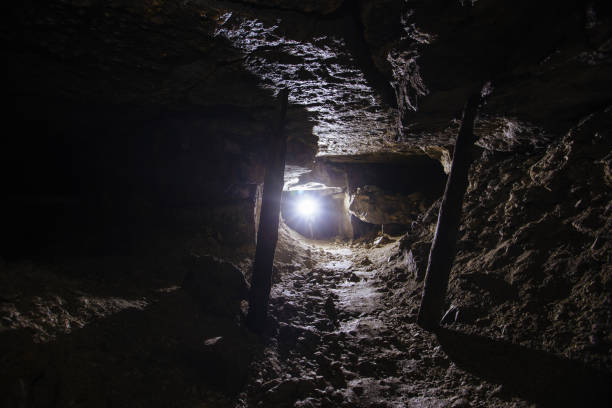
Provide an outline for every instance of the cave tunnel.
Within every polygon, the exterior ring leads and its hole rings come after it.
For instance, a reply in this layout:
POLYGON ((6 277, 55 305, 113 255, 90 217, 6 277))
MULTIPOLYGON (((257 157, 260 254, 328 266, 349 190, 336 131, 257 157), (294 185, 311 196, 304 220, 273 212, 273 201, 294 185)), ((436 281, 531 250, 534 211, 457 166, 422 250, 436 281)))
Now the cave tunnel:
POLYGON ((4 99, 0 145, 0 391, 1 407, 380 407, 609 407, 612 377, 612 10, 607 0, 570 1, 239 0, 52 0, 8 3, 3 11, 0 35, 4 52, 1 80, 4 99), (271 243, 261 240, 262 211, 276 140, 287 140, 274 234, 267 316, 262 332, 253 332, 247 322, 253 291, 257 248, 271 243), (436 330, 424 330, 418 321, 435 236, 449 237, 455 246, 436 330), (456 238, 440 227, 453 175, 453 158, 463 154, 457 138, 468 127, 475 142, 467 155, 468 170, 458 214, 456 238), (466 104, 475 93, 482 98, 470 127, 466 104), (289 91, 285 115, 278 100, 283 88, 289 91))
POLYGON ((361 161, 356 162, 321 161, 316 171, 290 180, 283 194, 281 205, 281 215, 286 225, 307 238, 318 240, 346 240, 357 239, 372 232, 385 231, 398 235, 404 233, 433 202, 442 197, 446 180, 443 166, 439 159, 422 154, 414 154, 405 156, 360 157, 361 161), (333 186, 326 185, 316 179, 329 181, 333 186), (335 179, 331 180, 329 173, 334 173, 335 179))

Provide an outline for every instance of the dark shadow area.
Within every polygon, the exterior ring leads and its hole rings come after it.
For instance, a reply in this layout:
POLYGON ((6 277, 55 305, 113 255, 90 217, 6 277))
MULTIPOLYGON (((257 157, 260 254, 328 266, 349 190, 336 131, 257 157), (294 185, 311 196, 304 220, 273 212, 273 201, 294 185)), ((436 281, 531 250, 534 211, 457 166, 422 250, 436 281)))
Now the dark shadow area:
POLYGON ((375 185, 384 190, 396 193, 409 194, 415 192, 420 192, 430 199, 437 199, 442 195, 446 181, 446 175, 440 162, 423 154, 415 155, 406 156, 392 155, 378 157, 365 155, 355 156, 350 159, 339 157, 324 158, 314 174, 323 180, 329 181, 328 185, 337 185, 341 183, 350 190, 368 185, 375 185), (339 171, 346 174, 346 178, 333 175, 339 171))
MULTIPOLYGON (((2 141, 1 166, 5 198, 0 205, 3 230, 0 236, 0 256, 11 259, 51 256, 127 255, 149 251, 155 245, 150 238, 188 233, 189 226, 211 224, 205 215, 215 211, 207 209, 223 206, 229 213, 227 202, 245 206, 233 215, 245 219, 239 223, 248 228, 252 221, 253 187, 258 180, 256 175, 249 180, 243 176, 259 164, 227 148, 231 136, 239 138, 239 131, 216 132, 214 139, 211 135, 214 127, 229 121, 247 128, 255 122, 242 111, 230 108, 204 111, 160 113, 153 109, 146 111, 133 106, 118 106, 71 102, 57 98, 16 105, 8 124, 19 131, 2 141), (226 177, 221 181, 214 172, 221 168, 226 177)), ((227 231, 223 236, 230 237, 238 233, 227 231)))
MULTIPOLYGON (((84 8, 56 1, 43 5, 21 4, 8 11, 6 34, 0 40, 8 51, 0 80, 9 105, 0 115, 7 132, 0 140, 0 181, 4 190, 0 206, 0 258, 9 261, 30 260, 56 262, 79 257, 136 256, 148 258, 153 254, 185 254, 198 250, 219 253, 222 247, 248 254, 254 245, 253 211, 255 186, 262 183, 268 136, 276 116, 276 102, 271 92, 260 88, 260 79, 242 67, 242 51, 234 48, 228 40, 210 34, 216 25, 215 19, 203 21, 199 10, 189 6, 164 8, 158 12, 174 22, 161 29, 143 12, 136 12, 127 5, 84 8)), ((287 162, 312 161, 317 147, 308 113, 302 106, 289 107, 287 132, 307 136, 290 139, 287 162)))
POLYGON ((369 7, 360 2, 345 1, 338 12, 350 16, 354 22, 354 27, 347 27, 346 34, 347 45, 357 60, 369 85, 378 91, 385 104, 397 108, 396 96, 387 76, 390 70, 388 66, 377 66, 375 58, 380 57, 374 53, 378 47, 382 48, 381 44, 387 44, 402 36, 402 30, 399 19, 391 19, 387 17, 399 15, 400 9, 399 2, 379 2, 379 7, 369 7), (377 26, 371 23, 377 19, 384 21, 388 24, 380 24, 379 29, 372 29, 377 26))
POLYGON ((363 236, 373 235, 380 231, 381 229, 380 225, 373 224, 369 223, 363 221, 351 214, 350 216, 350 220, 353 230, 354 238, 365 237, 363 236))
POLYGON ((11 330, 0 333, 0 406, 8 408, 69 406, 78 407, 149 407, 196 406, 205 401, 216 407, 231 407, 246 378, 248 365, 259 347, 257 340, 230 317, 208 314, 197 301, 180 289, 165 295, 144 310, 128 309, 89 324, 68 334, 60 335, 52 342, 40 344, 33 343, 31 333, 26 330, 11 330))
POLYGON ((502 393, 509 397, 516 395, 547 407, 608 407, 612 401, 611 396, 612 376, 608 373, 597 371, 578 362, 561 358, 549 353, 530 349, 503 341, 495 340, 472 334, 466 334, 440 327, 437 337, 445 352, 461 368, 481 378, 503 385, 502 393))

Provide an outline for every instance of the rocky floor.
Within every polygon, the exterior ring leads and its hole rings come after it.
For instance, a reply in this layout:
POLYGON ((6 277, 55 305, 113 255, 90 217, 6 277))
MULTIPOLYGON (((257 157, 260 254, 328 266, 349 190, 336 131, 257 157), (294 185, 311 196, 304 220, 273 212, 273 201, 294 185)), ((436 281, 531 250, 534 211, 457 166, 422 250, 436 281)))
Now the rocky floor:
MULTIPOLYGON (((112 298, 128 310, 103 309, 109 313, 87 314, 88 308, 48 307, 43 319, 35 313, 40 307, 35 301, 32 314, 21 308, 22 316, 12 313, 12 323, 24 323, 16 330, 3 329, 0 339, 6 352, 2 352, 3 406, 101 406, 262 407, 490 407, 607 406, 600 399, 609 379, 570 360, 451 325, 434 335, 424 331, 414 324, 423 282, 407 274, 407 268, 398 268, 398 256, 405 238, 384 236, 357 243, 308 241, 283 226, 277 254, 275 282, 271 298, 271 325, 261 338, 248 333, 236 319, 202 313, 200 304, 177 286, 145 297, 135 306, 118 296, 112 298), (82 313, 81 324, 70 331, 64 327, 66 321, 76 323, 82 313)), ((39 292, 50 294, 42 299, 66 299, 70 296, 57 292, 66 284, 49 281, 39 292)))
POLYGON ((447 355, 434 335, 425 332, 410 321, 409 312, 391 301, 387 294, 394 283, 383 281, 377 273, 378 266, 385 263, 398 247, 396 241, 373 247, 367 244, 353 245, 301 241, 294 235, 285 230, 281 245, 293 239, 292 246, 303 267, 295 269, 287 267, 272 292, 272 313, 274 324, 269 341, 260 358, 253 363, 251 378, 239 406, 284 407, 514 407, 531 406, 530 402, 505 389, 501 384, 479 378, 462 369, 447 355))

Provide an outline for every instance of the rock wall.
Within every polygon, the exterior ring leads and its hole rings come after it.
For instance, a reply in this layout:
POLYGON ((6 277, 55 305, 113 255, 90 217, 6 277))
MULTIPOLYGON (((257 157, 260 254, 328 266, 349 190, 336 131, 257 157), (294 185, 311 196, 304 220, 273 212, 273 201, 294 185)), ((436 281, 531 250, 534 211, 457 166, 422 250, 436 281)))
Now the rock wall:
MULTIPOLYGON (((481 0, 449 2, 404 2, 402 23, 404 34, 387 55, 393 70, 393 82, 397 93, 403 137, 418 143, 426 142, 434 129, 442 133, 458 114, 468 95, 490 80, 494 90, 476 130, 482 142, 503 150, 508 149, 507 143, 529 145, 565 131, 581 117, 607 104, 608 98, 601 85, 609 83, 608 71, 611 7, 604 1, 533 2, 529 1, 495 2, 481 0), (508 140, 508 132, 523 141, 508 140), (521 132, 520 128, 530 128, 534 130, 521 132), (509 129, 508 122, 515 123, 509 129)), ((389 43, 379 42, 375 49, 389 49, 389 43)), ((455 132, 447 132, 451 141, 455 132)))
MULTIPOLYGON (((609 372, 612 368, 611 352, 612 348, 612 283, 610 227, 612 198, 608 170, 611 150, 612 108, 607 108, 584 118, 561 139, 544 150, 534 151, 528 154, 483 152, 472 167, 469 186, 464 206, 456 260, 452 270, 447 305, 449 311, 442 322, 470 333, 478 333, 494 339, 502 339, 534 349, 547 351, 609 372)), ((406 284, 398 284, 393 296, 405 303, 413 305, 411 320, 415 320, 421 293, 420 278, 424 275, 429 247, 435 227, 439 202, 420 218, 420 222, 400 240, 396 260, 391 261, 388 278, 394 281, 393 267, 408 271, 411 277, 406 284)))
POLYGON ((366 186, 358 188, 351 194, 348 209, 350 213, 365 222, 373 224, 409 224, 416 220, 417 218, 427 207, 430 204, 422 193, 417 192, 407 195, 388 193, 373 185, 366 185, 366 186))

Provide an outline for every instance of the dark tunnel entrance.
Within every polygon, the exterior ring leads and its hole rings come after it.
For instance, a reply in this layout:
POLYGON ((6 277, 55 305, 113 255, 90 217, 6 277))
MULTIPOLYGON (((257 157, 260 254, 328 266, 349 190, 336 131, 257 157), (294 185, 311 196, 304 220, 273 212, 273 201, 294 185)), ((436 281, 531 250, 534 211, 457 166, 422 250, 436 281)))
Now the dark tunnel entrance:
POLYGON ((307 238, 323 240, 346 236, 349 234, 349 215, 346 210, 346 193, 339 187, 328 187, 319 183, 309 183, 299 189, 291 189, 284 192, 281 207, 281 213, 284 221, 291 228, 307 238))

